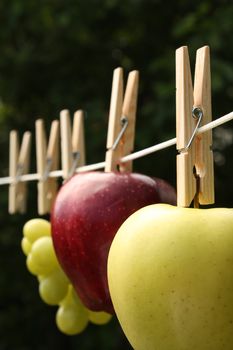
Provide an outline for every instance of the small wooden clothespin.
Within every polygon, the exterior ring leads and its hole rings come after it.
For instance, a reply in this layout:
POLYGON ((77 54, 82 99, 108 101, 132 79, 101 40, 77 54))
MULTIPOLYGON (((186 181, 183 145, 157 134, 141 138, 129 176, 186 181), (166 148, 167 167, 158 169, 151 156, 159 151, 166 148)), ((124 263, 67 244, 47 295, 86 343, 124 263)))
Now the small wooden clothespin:
POLYGON ((110 106, 107 142, 107 149, 105 161, 105 171, 107 172, 120 170, 121 172, 132 171, 132 161, 125 163, 120 163, 120 159, 126 155, 130 154, 133 150, 134 145, 135 127, 138 89, 139 75, 139 71, 131 71, 129 74, 125 94, 123 99, 123 68, 118 68, 114 70, 112 86, 112 90, 110 106))
POLYGON ((214 203, 214 177, 212 145, 212 131, 208 131, 202 134, 196 135, 198 127, 206 124, 212 120, 211 101, 210 55, 209 47, 205 46, 197 50, 195 70, 194 89, 193 90, 189 59, 188 48, 185 46, 176 50, 176 118, 177 140, 177 149, 179 153, 177 157, 177 206, 189 207, 194 198, 194 205, 203 204, 210 204, 214 203))
POLYGON ((82 110, 76 111, 74 115, 73 126, 73 130, 71 133, 71 128, 70 115, 68 110, 62 110, 60 114, 61 139, 62 166, 63 172, 63 178, 66 180, 70 178, 75 172, 78 165, 81 166, 85 165, 85 149, 84 126, 84 114, 82 110))
POLYGON ((58 150, 59 144, 59 121, 55 120, 52 122, 49 139, 48 146, 47 145, 44 123, 42 119, 38 119, 36 122, 36 150, 37 168, 37 172, 40 177, 38 184, 38 211, 39 215, 43 215, 50 212, 51 208, 57 192, 58 186, 56 178, 49 177, 49 173, 54 170, 57 170, 59 165, 59 154, 58 150))
POLYGON ((9 189, 9 205, 8 210, 10 214, 14 214, 18 212, 22 214, 26 212, 26 205, 27 189, 26 182, 20 182, 20 177, 23 175, 28 173, 29 169, 30 154, 31 138, 31 132, 28 131, 24 133, 21 146, 19 151, 19 139, 17 131, 13 130, 10 133, 10 141, 9 164, 9 176, 15 180, 10 184, 9 189))

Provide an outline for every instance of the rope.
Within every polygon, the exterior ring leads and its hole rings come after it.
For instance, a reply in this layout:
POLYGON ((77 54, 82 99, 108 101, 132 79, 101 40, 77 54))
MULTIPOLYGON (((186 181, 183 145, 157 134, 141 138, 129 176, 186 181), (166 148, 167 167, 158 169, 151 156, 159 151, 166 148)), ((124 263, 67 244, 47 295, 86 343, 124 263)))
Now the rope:
MULTIPOLYGON (((176 144, 176 138, 171 139, 152 146, 139 151, 133 153, 122 158, 121 161, 122 163, 134 160, 156 152, 167 148, 172 146, 176 144)), ((233 119, 233 111, 199 128, 198 129, 196 134, 200 134, 210 130, 228 122, 233 119)), ((100 162, 93 164, 84 166, 77 168, 75 172, 77 173, 81 172, 97 170, 105 168, 105 162, 100 162)), ((20 177, 20 182, 35 181, 40 181, 40 175, 36 173, 34 174, 25 174, 20 177)), ((2 177, 0 180, 0 185, 5 185, 10 184, 14 182, 14 178, 10 177, 2 177)), ((61 170, 57 170, 49 173, 49 177, 62 177, 63 171, 61 170)))

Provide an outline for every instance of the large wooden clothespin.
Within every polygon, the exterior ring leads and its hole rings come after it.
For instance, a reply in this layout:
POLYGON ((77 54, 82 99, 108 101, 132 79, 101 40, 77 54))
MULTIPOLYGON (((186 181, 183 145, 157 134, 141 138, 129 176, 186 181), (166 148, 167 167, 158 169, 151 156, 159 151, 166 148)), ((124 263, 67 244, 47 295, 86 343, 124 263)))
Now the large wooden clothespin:
POLYGON ((38 119, 36 122, 36 150, 37 168, 37 172, 40 177, 38 184, 38 214, 43 215, 50 212, 51 208, 57 192, 58 186, 56 178, 49 177, 49 173, 54 170, 57 170, 59 166, 59 120, 54 120, 51 125, 49 140, 48 145, 47 144, 46 136, 45 132, 44 123, 42 119, 38 119))
POLYGON ((77 166, 81 166, 85 165, 85 149, 84 126, 84 114, 82 110, 75 111, 73 122, 73 130, 71 130, 71 126, 70 115, 68 110, 62 110, 60 114, 61 139, 62 166, 63 174, 63 179, 66 180, 68 179, 75 173, 77 166))
POLYGON ((208 131, 204 133, 196 135, 197 128, 211 121, 212 117, 211 106, 211 88, 209 47, 205 46, 197 50, 196 59, 194 85, 193 90, 190 66, 188 48, 184 46, 176 50, 176 118, 177 140, 177 149, 179 153, 177 157, 177 206, 189 207, 194 198, 196 204, 210 204, 214 203, 214 178, 212 144, 212 131, 208 131))
POLYGON ((20 177, 23 175, 28 173, 29 169, 30 154, 31 138, 31 133, 28 131, 24 133, 20 150, 19 147, 19 139, 17 131, 13 130, 10 133, 10 141, 9 164, 9 175, 13 180, 9 187, 9 205, 8 209, 10 214, 14 214, 18 212, 22 214, 26 212, 26 205, 27 189, 26 182, 20 182, 20 177))
POLYGON ((139 71, 131 71, 129 74, 125 94, 123 99, 123 68, 118 68, 114 70, 113 78, 110 108, 107 141, 107 149, 105 161, 105 171, 107 172, 120 170, 121 172, 132 171, 132 161, 125 163, 121 163, 120 159, 126 155, 130 154, 133 150, 134 145, 135 127, 138 89, 139 75, 139 71))

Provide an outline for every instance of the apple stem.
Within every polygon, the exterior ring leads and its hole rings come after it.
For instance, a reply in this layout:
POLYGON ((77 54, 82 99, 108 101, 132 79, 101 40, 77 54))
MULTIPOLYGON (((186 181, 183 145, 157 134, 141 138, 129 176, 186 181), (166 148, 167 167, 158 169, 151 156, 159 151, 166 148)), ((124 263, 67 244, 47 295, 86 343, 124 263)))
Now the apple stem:
POLYGON ((193 201, 194 205, 194 208, 199 208, 199 196, 197 192, 194 198, 194 203, 193 201))
POLYGON ((196 179, 196 192, 194 197, 194 201, 193 202, 194 208, 199 208, 199 201, 200 185, 200 176, 197 174, 195 166, 193 170, 193 171, 195 179, 196 179))

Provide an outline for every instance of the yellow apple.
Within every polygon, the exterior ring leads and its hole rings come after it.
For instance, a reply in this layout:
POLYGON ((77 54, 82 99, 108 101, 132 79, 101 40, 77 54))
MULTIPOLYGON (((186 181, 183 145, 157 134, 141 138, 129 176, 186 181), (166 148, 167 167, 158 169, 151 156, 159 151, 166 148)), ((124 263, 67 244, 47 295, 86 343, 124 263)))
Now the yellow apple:
POLYGON ((179 208, 164 204, 157 204, 145 207, 139 210, 132 215, 123 223, 115 237, 111 246, 108 261, 108 279, 111 297, 119 321, 128 339, 135 350, 233 350, 233 209, 220 208, 206 209, 179 208))

